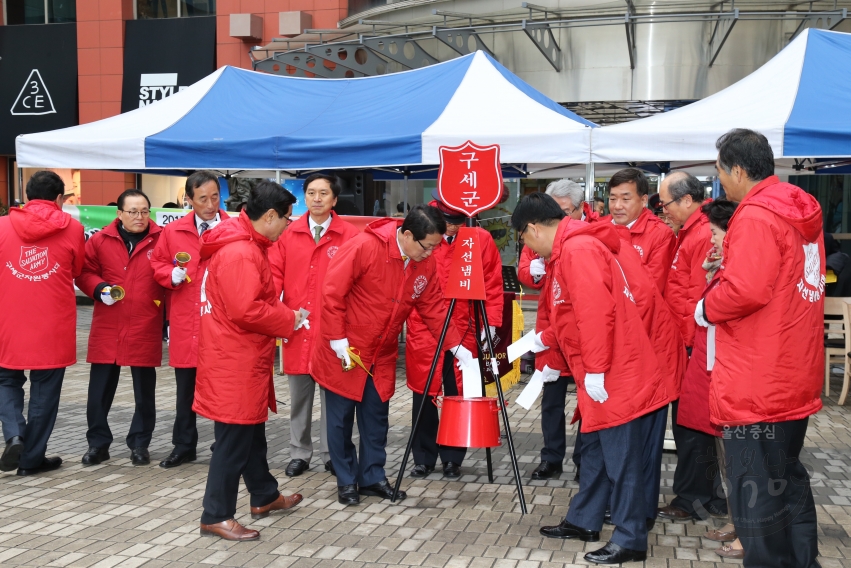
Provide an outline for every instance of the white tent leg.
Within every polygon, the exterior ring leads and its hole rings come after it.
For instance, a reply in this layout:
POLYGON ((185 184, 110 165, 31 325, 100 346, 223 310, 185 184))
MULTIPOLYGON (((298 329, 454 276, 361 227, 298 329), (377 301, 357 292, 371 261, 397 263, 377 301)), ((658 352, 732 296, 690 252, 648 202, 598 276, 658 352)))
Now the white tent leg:
POLYGON ((405 174, 404 179, 404 187, 403 210, 403 215, 407 216, 408 208, 408 176, 409 175, 405 174))
POLYGON ((280 184, 281 180, 281 174, 280 170, 276 170, 276 183, 280 184))
POLYGON ((594 198, 594 189, 595 169, 595 165, 592 161, 586 165, 586 169, 585 198, 587 203, 592 203, 594 198))

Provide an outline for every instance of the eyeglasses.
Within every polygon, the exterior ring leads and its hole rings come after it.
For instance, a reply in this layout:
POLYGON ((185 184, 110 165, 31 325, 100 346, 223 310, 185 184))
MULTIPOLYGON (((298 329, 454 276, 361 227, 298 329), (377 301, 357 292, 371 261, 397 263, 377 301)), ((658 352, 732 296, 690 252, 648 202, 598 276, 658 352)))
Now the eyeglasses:
POLYGON ((526 231, 527 231, 529 225, 528 222, 518 234, 518 238, 521 244, 524 244, 524 240, 523 236, 526 231))
POLYGON ((663 203, 661 207, 666 210, 668 206, 675 202, 676 202, 683 198, 681 197, 672 200, 666 203, 663 203))
POLYGON ((120 210, 133 218, 140 217, 148 217, 150 214, 150 210, 145 209, 143 210, 120 210))
POLYGON ((418 240, 416 240, 417 244, 419 244, 424 251, 427 252, 431 252, 441 243, 427 247, 426 247, 418 240))

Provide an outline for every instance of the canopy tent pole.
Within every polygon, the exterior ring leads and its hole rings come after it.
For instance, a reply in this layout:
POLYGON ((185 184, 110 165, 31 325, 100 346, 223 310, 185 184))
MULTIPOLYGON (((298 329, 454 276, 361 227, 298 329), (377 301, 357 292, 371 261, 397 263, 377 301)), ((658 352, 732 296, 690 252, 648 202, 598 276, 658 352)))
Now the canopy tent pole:
POLYGON ((407 216, 408 206, 408 170, 406 169, 404 177, 404 186, 403 209, 403 215, 407 216))
POLYGON ((18 199, 19 203, 24 204, 24 196, 23 173, 23 168, 19 166, 17 167, 18 179, 18 199))
POLYGON ((585 200, 589 203, 593 202, 594 196, 595 163, 589 162, 586 166, 585 200))
POLYGON ((280 184, 281 180, 281 171, 279 170, 275 170, 276 176, 276 183, 279 184, 280 184))

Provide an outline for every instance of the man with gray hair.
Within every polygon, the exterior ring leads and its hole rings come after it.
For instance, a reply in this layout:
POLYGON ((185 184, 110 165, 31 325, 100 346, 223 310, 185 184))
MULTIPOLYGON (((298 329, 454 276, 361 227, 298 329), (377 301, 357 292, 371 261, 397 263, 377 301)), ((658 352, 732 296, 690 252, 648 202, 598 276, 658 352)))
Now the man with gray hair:
MULTIPOLYGON (((571 374, 563 357, 559 354, 548 353, 536 355, 536 367, 544 368, 544 388, 541 411, 541 425, 544 441, 544 446, 541 451, 541 462, 531 475, 532 480, 547 480, 563 472, 563 462, 566 451, 565 416, 567 386, 570 380, 571 374)), ((566 215, 577 221, 594 222, 599 217, 584 200, 584 188, 574 181, 565 178, 552 182, 547 186, 546 193, 551 196, 566 215)), ((518 277, 525 286, 539 290, 544 289, 546 270, 545 261, 528 248, 523 248, 518 267, 518 277)), ((542 293, 539 300, 537 329, 544 322, 548 321, 548 308, 543 301, 546 294, 542 293)), ((578 428, 573 457, 575 465, 579 468, 581 439, 578 428)))
MULTIPOLYGON (((659 192, 664 211, 680 228, 677 241, 678 246, 668 275, 665 297, 679 324, 686 348, 690 351, 694 341, 696 323, 693 316, 695 308, 706 286, 706 271, 703 266, 707 251, 712 247, 711 234, 708 218, 700 209, 707 201, 705 185, 692 175, 684 172, 673 172, 662 181, 659 192)), ((678 399, 672 402, 672 427, 678 457, 673 486, 675 497, 671 504, 659 509, 658 517, 671 520, 706 519, 711 514, 722 515, 727 513, 726 501, 720 494, 720 476, 710 474, 707 468, 711 465, 706 457, 715 455, 715 438, 709 434, 677 425, 678 399)))

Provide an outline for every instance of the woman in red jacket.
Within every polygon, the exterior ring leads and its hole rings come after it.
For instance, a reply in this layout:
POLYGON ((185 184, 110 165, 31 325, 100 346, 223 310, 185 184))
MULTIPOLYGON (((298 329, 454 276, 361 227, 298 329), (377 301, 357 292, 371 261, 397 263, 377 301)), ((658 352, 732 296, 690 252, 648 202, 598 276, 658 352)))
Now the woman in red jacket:
POLYGON ((122 193, 117 199, 118 219, 91 237, 86 244, 86 261, 82 273, 77 279, 77 286, 96 301, 89 338, 87 360, 91 365, 87 407, 88 429, 86 435, 89 447, 82 459, 83 465, 95 465, 111 458, 108 451, 113 439, 107 418, 117 388, 121 366, 130 366, 136 407, 126 440, 133 465, 147 465, 150 461, 148 450, 156 420, 155 400, 156 368, 162 364, 162 324, 165 290, 155 281, 150 260, 162 229, 150 219, 150 201, 143 192, 131 189, 122 193), (124 299, 115 299, 109 292, 115 285, 124 288, 124 299))
POLYGON ((301 501, 301 495, 282 496, 277 481, 269 472, 265 428, 269 409, 277 412, 272 373, 276 337, 288 338, 302 322, 301 316, 279 301, 266 253, 288 225, 295 197, 273 181, 261 181, 250 192, 247 205, 238 218, 228 218, 202 237, 201 258, 210 260, 201 285, 201 317, 198 365, 194 411, 213 420, 216 445, 209 468, 200 529, 201 535, 218 536, 227 540, 257 540, 260 533, 245 528, 234 520, 240 476, 251 494, 251 516, 255 519, 266 517, 272 511, 291 508, 301 501))
MULTIPOLYGON (((360 494, 390 499, 394 491, 386 478, 385 470, 389 401, 395 390, 399 335, 403 324, 414 306, 432 334, 439 337, 445 321, 446 311, 432 253, 440 244, 447 226, 440 211, 434 207, 419 205, 413 208, 402 223, 394 219, 384 219, 370 223, 364 232, 343 245, 330 262, 323 289, 324 304, 321 316, 321 334, 323 341, 317 344, 311 364, 311 374, 326 391, 328 438, 329 452, 337 474, 338 501, 343 504, 358 504, 360 494), (360 438, 360 453, 356 451, 351 439, 356 414, 360 438)), ((458 334, 451 325, 444 342, 459 361, 472 362, 472 353, 461 345, 458 334)), ((415 354, 430 361, 435 353, 423 352, 415 354)))

